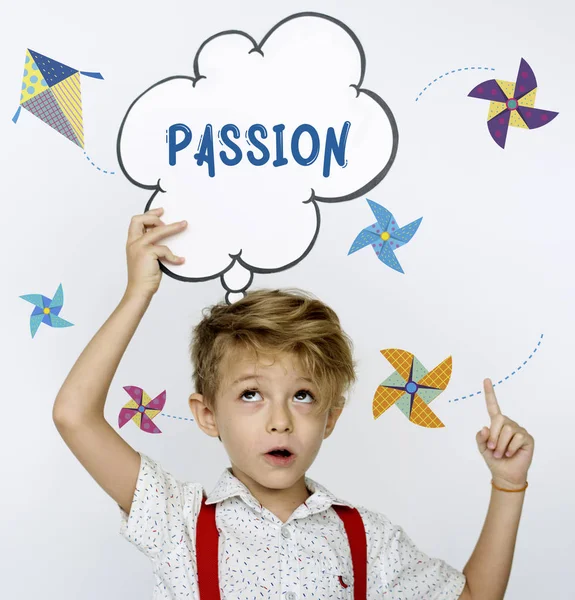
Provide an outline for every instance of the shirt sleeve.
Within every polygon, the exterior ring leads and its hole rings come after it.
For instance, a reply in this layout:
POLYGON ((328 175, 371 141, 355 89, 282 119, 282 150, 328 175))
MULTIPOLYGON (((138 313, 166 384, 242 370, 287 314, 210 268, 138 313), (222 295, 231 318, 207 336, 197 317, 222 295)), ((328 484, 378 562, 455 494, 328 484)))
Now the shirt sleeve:
POLYGON ((458 600, 466 584, 466 576, 441 559, 430 557, 418 548, 402 528, 394 524, 384 515, 376 513, 376 528, 373 536, 370 553, 375 553, 376 570, 379 571, 384 592, 383 597, 387 600, 458 600))
POLYGON ((200 484, 183 483, 167 472, 156 462, 139 452, 141 459, 139 472, 129 516, 118 503, 121 517, 120 534, 147 556, 152 559, 167 551, 185 535, 186 520, 188 508, 199 493, 200 499, 204 489, 200 484))

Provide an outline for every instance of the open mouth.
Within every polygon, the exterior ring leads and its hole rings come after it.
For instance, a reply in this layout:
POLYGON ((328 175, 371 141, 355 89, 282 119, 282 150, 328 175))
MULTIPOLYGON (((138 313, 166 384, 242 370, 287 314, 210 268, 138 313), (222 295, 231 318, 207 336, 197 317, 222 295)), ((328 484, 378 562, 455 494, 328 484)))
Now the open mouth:
POLYGON ((292 464, 295 460, 296 455, 287 449, 275 449, 264 454, 265 458, 271 465, 281 467, 286 467, 292 464))
POLYGON ((288 450, 284 449, 282 450, 276 450, 266 453, 269 455, 281 457, 288 457, 292 455, 292 453, 288 450))

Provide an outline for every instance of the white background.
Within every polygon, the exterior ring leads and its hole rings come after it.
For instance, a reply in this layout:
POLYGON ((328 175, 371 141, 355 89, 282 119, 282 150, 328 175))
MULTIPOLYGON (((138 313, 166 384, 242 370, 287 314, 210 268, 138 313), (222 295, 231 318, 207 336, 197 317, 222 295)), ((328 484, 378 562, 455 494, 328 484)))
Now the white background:
MULTIPOLYGON (((51 422, 52 403, 74 361, 120 300, 126 285, 125 242, 130 216, 143 211, 149 193, 130 184, 119 171, 115 151, 117 131, 130 102, 153 83, 175 74, 191 74, 195 50, 208 36, 226 29, 243 29, 258 40, 279 20, 301 10, 317 10, 342 20, 359 36, 368 59, 364 87, 380 93, 394 112, 400 131, 399 154, 389 174, 367 197, 391 209, 401 226, 423 216, 418 233, 397 254, 406 275, 388 269, 368 248, 346 256, 356 234, 375 220, 365 198, 321 207, 322 227, 315 247, 300 265, 275 275, 257 276, 252 287, 300 287, 314 293, 336 310, 355 344, 359 378, 343 416, 308 474, 343 498, 381 512, 404 528, 420 548, 462 570, 480 534, 490 494, 490 475, 476 447, 475 433, 488 422, 483 395, 453 401, 480 389, 484 376, 499 381, 524 362, 544 333, 540 348, 522 369, 496 389, 502 410, 534 434, 536 449, 506 599, 573 598, 571 578, 574 536, 573 362, 574 302, 572 231, 575 214, 571 182, 574 154, 572 10, 567 1, 449 2, 290 2, 289 7, 269 2, 100 2, 87 4, 32 1, 1 6, 0 162, 3 182, 2 257, 5 275, 0 298, 4 327, 0 338, 4 429, 0 444, 3 459, 0 486, 2 596, 10 599, 151 598, 153 582, 149 561, 119 535, 119 510, 70 453, 51 422), (102 72, 104 81, 82 77, 86 150, 93 161, 117 175, 104 175, 91 166, 81 149, 24 110, 14 126, 26 47, 81 70, 102 72), (394 406, 374 422, 370 406, 376 386, 394 371, 378 351, 394 346, 412 351, 429 370, 451 354, 455 366, 449 388, 431 405, 447 427, 436 430, 414 426, 394 406), (510 127, 505 151, 499 148, 486 131, 487 102, 466 96, 480 82, 495 77, 514 82, 522 56, 532 66, 538 81, 536 107, 560 112, 552 123, 531 132, 510 127), (32 340, 28 318, 33 307, 18 296, 37 292, 51 297, 61 282, 65 291, 61 315, 75 326, 59 330, 43 325, 32 340), (421 89, 450 70, 469 66, 496 68, 453 73, 433 84, 415 103, 421 89)), ((200 433, 188 408, 192 370, 187 350, 191 330, 204 307, 224 297, 219 280, 190 285, 165 277, 113 380, 105 415, 116 428, 118 412, 129 399, 122 386, 139 385, 153 397, 167 389, 166 411, 155 419, 163 434, 146 435, 130 423, 120 431, 125 439, 182 479, 200 481, 209 492, 229 462, 220 442, 200 433)))

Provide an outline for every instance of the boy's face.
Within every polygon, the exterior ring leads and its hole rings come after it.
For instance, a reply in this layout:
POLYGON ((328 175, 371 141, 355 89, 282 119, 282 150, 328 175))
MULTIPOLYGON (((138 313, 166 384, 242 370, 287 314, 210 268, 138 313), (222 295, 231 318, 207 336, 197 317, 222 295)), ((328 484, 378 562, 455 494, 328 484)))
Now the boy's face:
POLYGON ((190 395, 190 405, 199 426, 207 434, 214 437, 220 436, 231 461, 233 474, 244 483, 263 505, 262 499, 276 499, 281 490, 293 498, 296 507, 309 495, 305 487, 304 476, 316 457, 323 441, 333 430, 342 409, 334 409, 327 414, 319 415, 312 410, 320 390, 313 381, 307 380, 295 354, 281 354, 274 356, 261 356, 257 364, 253 354, 243 349, 236 349, 227 353, 220 366, 220 382, 214 413, 206 407, 200 394, 190 395), (278 446, 289 448, 296 455, 289 465, 276 466, 265 456, 271 449, 278 446))

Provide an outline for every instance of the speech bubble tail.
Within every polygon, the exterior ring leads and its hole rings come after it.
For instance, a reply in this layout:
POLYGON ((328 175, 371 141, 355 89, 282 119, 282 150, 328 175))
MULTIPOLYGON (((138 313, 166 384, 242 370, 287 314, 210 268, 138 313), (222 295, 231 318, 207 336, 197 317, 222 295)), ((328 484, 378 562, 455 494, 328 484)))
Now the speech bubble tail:
POLYGON ((232 303, 245 296, 246 291, 253 281, 253 274, 250 270, 246 268, 236 260, 233 264, 231 268, 221 275, 221 280, 223 287, 227 290, 226 299, 227 303, 232 303))

